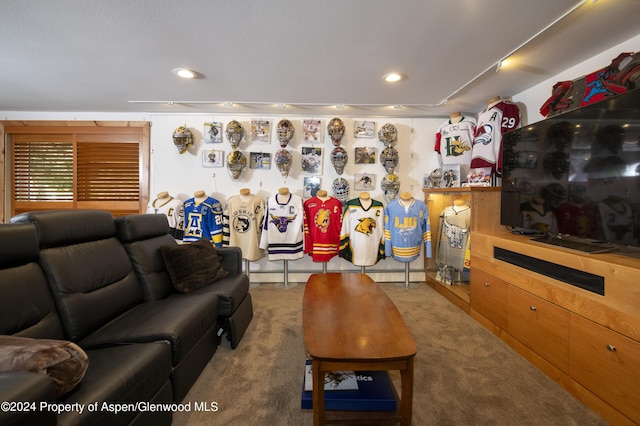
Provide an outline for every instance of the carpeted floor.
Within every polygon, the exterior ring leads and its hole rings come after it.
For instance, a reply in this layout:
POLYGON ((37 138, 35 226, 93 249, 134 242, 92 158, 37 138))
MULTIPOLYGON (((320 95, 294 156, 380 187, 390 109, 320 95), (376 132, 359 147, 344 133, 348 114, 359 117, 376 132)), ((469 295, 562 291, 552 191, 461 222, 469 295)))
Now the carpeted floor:
MULTIPOLYGON (((426 285, 410 289, 394 284, 380 284, 397 306, 414 336, 418 346, 414 375, 413 425, 602 425, 606 423, 499 339, 426 285)), ((189 409, 174 414, 174 425, 312 425, 312 411, 299 408, 306 354, 302 334, 301 303, 305 286, 301 285, 287 290, 266 283, 251 290, 254 304, 254 318, 238 348, 232 351, 225 340, 184 400, 191 405, 189 409), (195 411, 196 403, 217 403, 217 411, 195 411)), ((397 372, 391 378, 398 380, 397 372)))

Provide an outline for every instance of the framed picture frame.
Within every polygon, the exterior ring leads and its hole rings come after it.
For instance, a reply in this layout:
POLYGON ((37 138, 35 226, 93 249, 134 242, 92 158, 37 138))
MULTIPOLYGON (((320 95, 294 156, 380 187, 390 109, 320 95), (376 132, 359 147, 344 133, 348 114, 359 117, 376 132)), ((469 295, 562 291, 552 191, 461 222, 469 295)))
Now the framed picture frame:
POLYGON ((249 169, 259 169, 266 170, 271 168, 271 153, 259 152, 249 152, 249 169))
POLYGON ((355 147, 354 164, 376 164, 376 157, 377 149, 374 147, 355 147))
POLYGON ((301 147, 302 155, 301 168, 303 172, 311 174, 322 174, 322 168, 323 148, 319 147, 301 147))
POLYGON ((223 143, 223 126, 222 122, 204 122, 204 144, 219 143, 223 143))
POLYGON ((322 120, 316 119, 309 119, 307 120, 303 120, 303 143, 316 144, 322 144, 323 140, 323 135, 322 120))
POLYGON ((224 167, 224 150, 202 150, 202 167, 224 167))
POLYGON ((354 138, 373 138, 375 135, 375 122, 371 121, 354 121, 354 138))
POLYGON ((271 133, 271 120, 252 119, 250 129, 251 138, 251 142, 256 143, 270 143, 271 133))
POLYGON ((365 191, 370 191, 375 189, 376 175, 368 173, 354 173, 354 190, 365 191))
POLYGON ((444 188, 460 187, 461 183, 460 168, 461 170, 460 164, 446 164, 442 166, 442 176, 441 187, 444 188))
POLYGON ((310 198, 316 195, 318 190, 321 189, 321 178, 313 176, 306 176, 303 180, 303 198, 310 198))
POLYGON ((482 168, 470 168, 467 177, 467 186, 491 186, 492 169, 489 167, 482 168))

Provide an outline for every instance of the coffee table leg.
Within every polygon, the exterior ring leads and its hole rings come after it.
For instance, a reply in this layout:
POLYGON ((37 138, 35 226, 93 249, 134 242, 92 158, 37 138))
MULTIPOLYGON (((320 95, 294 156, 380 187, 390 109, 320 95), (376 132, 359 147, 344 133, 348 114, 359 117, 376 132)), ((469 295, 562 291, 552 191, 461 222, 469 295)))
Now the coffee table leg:
POLYGON ((413 384, 413 378, 414 360, 412 356, 406 362, 406 369, 400 370, 401 378, 401 411, 402 425, 410 426, 412 421, 413 384))
POLYGON ((318 359, 313 359, 312 362, 313 390, 312 394, 313 414, 313 422, 314 426, 319 426, 324 424, 324 407, 325 403, 324 396, 324 374, 321 369, 321 363, 318 359))

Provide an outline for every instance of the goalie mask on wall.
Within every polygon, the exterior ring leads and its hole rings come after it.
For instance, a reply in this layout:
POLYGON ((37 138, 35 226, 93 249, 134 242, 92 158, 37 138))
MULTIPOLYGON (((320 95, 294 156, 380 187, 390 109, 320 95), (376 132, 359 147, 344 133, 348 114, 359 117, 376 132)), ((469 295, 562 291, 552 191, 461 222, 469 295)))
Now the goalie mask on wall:
POLYGON ((226 128, 225 132, 226 136, 230 143, 233 150, 238 148, 244 137, 244 129, 238 121, 234 120, 229 122, 226 128))
POLYGON ((242 153, 242 152, 238 150, 234 150, 229 153, 227 157, 227 166, 234 180, 239 178, 240 175, 246 166, 247 162, 246 157, 242 153))
POLYGON ((329 135, 332 141, 335 146, 339 146, 341 142, 343 136, 345 132, 345 127, 343 121, 339 118, 335 117, 328 123, 327 130, 329 135))
POLYGON ((396 199, 400 188, 400 183, 398 178, 394 173, 390 173, 383 177, 381 184, 381 188, 383 191, 384 197, 387 202, 388 203, 396 199))
POLYGON ((292 162, 292 154, 288 150, 284 149, 280 149, 274 154, 274 158, 277 169, 278 169, 283 177, 288 177, 289 172, 291 168, 292 162))
POLYGON ((335 197, 342 202, 343 206, 347 203, 349 197, 349 191, 350 193, 349 185, 346 179, 341 177, 337 178, 333 181, 332 188, 335 197))
POLYGON ((398 152, 394 147, 388 146, 381 152, 380 157, 380 161, 385 169, 387 173, 393 173, 395 169, 398 164, 399 158, 398 152))
POLYGON ((330 160, 335 169, 337 174, 341 176, 344 171, 344 168, 348 160, 348 155, 345 149, 341 147, 337 147, 332 150, 330 157, 330 160))
POLYGON ((173 131, 172 137, 174 145, 177 147, 179 154, 184 154, 187 150, 193 143, 193 136, 190 130, 185 126, 180 126, 173 131))
POLYGON ((289 143, 293 137, 295 132, 295 129, 291 121, 287 119, 283 119, 278 122, 276 133, 277 133, 277 138, 282 148, 285 148, 289 143))
POLYGON ((388 147, 397 141, 397 130, 394 125, 390 123, 386 123, 379 129, 378 133, 378 137, 380 141, 384 143, 384 145, 388 147))

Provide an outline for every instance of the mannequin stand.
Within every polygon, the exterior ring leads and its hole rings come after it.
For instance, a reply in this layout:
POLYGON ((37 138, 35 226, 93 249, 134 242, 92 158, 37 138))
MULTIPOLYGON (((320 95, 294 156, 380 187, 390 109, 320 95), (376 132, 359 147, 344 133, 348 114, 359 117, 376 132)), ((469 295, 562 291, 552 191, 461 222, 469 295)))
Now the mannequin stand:
POLYGON ((410 262, 406 262, 405 265, 405 279, 403 284, 398 283, 400 284, 397 285, 402 286, 407 289, 416 288, 420 286, 420 284, 418 283, 413 283, 413 285, 410 281, 410 262))
POLYGON ((281 284, 279 283, 275 284, 276 288, 281 288, 286 290, 297 287, 298 285, 297 283, 289 284, 288 279, 288 260, 283 260, 284 264, 284 270, 283 283, 281 284))
MULTIPOLYGON (((245 259, 245 273, 251 282, 250 269, 250 261, 247 259, 245 259)), ((256 288, 261 285, 258 283, 250 283, 250 289, 255 288, 256 288)))
POLYGON ((323 262, 323 264, 322 273, 325 274, 327 273, 327 262, 323 262))

